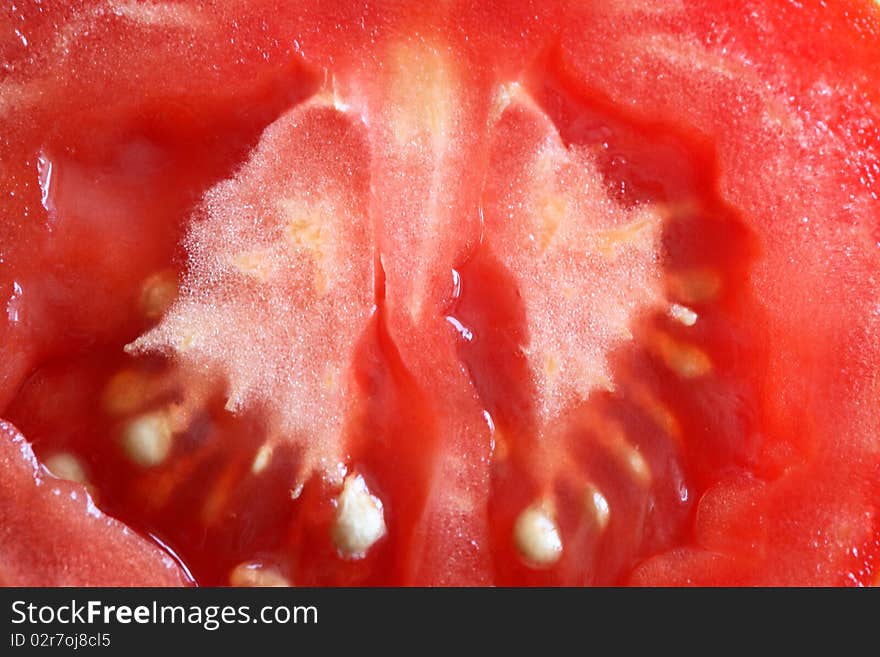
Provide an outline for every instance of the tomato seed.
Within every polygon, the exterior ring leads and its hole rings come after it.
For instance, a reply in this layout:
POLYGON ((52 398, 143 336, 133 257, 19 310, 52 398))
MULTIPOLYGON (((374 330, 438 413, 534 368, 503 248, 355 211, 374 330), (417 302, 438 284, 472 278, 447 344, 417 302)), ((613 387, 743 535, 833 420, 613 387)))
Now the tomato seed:
POLYGON ((558 526, 551 510, 549 503, 543 501, 534 503, 521 512, 514 526, 514 540, 517 548, 527 564, 539 568, 546 568, 558 561, 562 553, 563 547, 558 526))
POLYGON ((337 500, 337 509, 335 521, 332 530, 332 537, 341 555, 349 559, 362 559, 371 547, 386 534, 386 529, 382 502, 375 496, 371 494, 362 475, 350 475, 345 478, 342 491, 337 500))
POLYGON ((163 462, 171 451, 173 437, 170 419, 165 412, 157 411, 140 416, 133 420, 125 427, 121 439, 122 445, 129 458, 134 462, 144 467, 153 467, 163 462))

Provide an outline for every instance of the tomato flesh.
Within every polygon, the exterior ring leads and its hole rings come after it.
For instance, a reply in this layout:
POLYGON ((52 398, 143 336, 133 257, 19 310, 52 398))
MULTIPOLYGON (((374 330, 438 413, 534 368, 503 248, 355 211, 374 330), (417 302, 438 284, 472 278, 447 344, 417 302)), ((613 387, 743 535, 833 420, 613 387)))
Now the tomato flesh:
MULTIPOLYGON (((200 585, 277 582, 307 585, 870 584, 878 549, 880 312, 877 194, 880 100, 872 64, 880 38, 876 6, 847 1, 827 12, 767 1, 746 17, 736 8, 658 2, 651 8, 587 4, 456 3, 447 9, 308 4, 288 14, 260 4, 132 6, 109 13, 96 4, 21 16, 34 58, 6 49, 10 80, 0 80, 0 111, 25 107, 0 149, 1 175, 14 192, 2 201, 0 281, 10 294, 0 340, 10 357, 0 366, 0 412, 25 434, 42 462, 72 454, 102 511, 175 550, 200 585), (341 541, 344 485, 362 481, 358 534, 341 541), (63 66, 51 60, 61 38, 75 44, 63 66), (171 33, 198 50, 190 72, 187 55, 171 33), (100 57, 85 56, 95 42, 107 48, 100 57), (123 71, 106 65, 125 55, 123 71)), ((99 563, 87 563, 78 581, 101 582, 99 563)), ((29 568, 4 552, 0 575, 29 568)), ((42 520, 23 517, 36 538, 42 520)))

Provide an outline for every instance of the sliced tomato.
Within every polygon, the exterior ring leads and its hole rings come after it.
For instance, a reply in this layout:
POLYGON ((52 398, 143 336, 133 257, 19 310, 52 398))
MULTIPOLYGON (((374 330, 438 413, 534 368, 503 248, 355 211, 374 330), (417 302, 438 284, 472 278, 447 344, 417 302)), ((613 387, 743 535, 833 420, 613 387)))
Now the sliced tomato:
MULTIPOLYGON (((874 65, 880 40, 880 14, 874 2, 643 3, 457 2, 434 5, 304 1, 285 9, 261 2, 83 3, 13 10, 15 40, 1 46, 0 114, 10 124, 0 148, 0 175, 11 192, 0 199, 0 279, 8 298, 1 331, 0 412, 24 430, 41 461, 86 480, 98 507, 175 550, 200 584, 515 584, 868 584, 874 579, 878 552, 880 275, 880 81, 874 65)), ((99 581, 106 563, 76 550, 79 582, 99 581)), ((16 505, 9 518, 36 529, 29 509, 16 505)), ((10 560, 23 582, 39 578, 17 557, 10 560)), ((18 476, 9 499, 32 494, 18 476)), ((24 543, 55 540, 34 530, 24 543)))

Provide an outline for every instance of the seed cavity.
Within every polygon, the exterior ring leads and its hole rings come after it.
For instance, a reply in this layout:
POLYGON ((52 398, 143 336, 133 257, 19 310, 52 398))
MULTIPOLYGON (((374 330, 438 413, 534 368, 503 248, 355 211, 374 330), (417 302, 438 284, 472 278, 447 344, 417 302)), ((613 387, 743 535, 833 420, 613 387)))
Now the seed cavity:
POLYGON ((685 304, 700 304, 714 301, 720 292, 722 285, 720 275, 715 271, 708 269, 694 269, 667 275, 667 288, 670 296, 685 304))
POLYGON ((201 522, 206 526, 210 526, 219 522, 224 518, 223 513, 227 510, 230 498, 239 480, 240 470, 233 464, 229 464, 216 478, 211 485, 210 491, 205 496, 200 515, 201 522))
POLYGON ((670 408, 654 395, 648 387, 637 383, 630 383, 629 390, 635 404, 643 410, 663 432, 677 441, 682 441, 682 432, 680 423, 670 408))
POLYGON ((534 568, 548 568, 558 561, 562 553, 563 547, 558 527, 550 504, 545 501, 538 501, 521 512, 514 525, 514 541, 517 549, 523 558, 526 564, 534 568))
POLYGON ((369 549, 386 534, 383 506, 381 500, 370 492, 362 476, 358 474, 351 474, 345 478, 342 491, 336 501, 337 509, 335 520, 332 530, 332 538, 341 556, 347 559, 362 559, 369 549))
POLYGON ((107 414, 121 416, 134 413, 148 403, 151 397, 151 383, 145 374, 133 369, 123 369, 112 376, 105 386, 102 397, 102 405, 107 414))

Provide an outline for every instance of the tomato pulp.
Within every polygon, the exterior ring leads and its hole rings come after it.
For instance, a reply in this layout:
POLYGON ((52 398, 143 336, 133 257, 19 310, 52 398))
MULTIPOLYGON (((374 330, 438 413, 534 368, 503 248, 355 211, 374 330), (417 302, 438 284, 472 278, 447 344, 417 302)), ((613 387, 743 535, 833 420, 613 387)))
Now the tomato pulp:
POLYGON ((0 580, 12 583, 179 583, 261 585, 871 584, 875 578, 880 482, 880 247, 879 10, 874 3, 701 2, 577 3, 454 2, 427 7, 308 2, 278 12, 272 3, 112 2, 15 6, 7 16, 13 38, 2 45, 0 175, 9 191, 0 198, 0 278, 7 295, 0 383, 5 501, 0 580), (108 577, 126 557, 140 566, 108 577), (46 546, 32 561, 23 545, 46 546), (108 548, 85 555, 90 540, 108 548))

